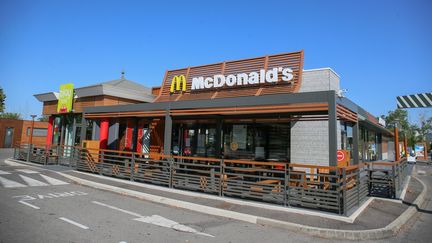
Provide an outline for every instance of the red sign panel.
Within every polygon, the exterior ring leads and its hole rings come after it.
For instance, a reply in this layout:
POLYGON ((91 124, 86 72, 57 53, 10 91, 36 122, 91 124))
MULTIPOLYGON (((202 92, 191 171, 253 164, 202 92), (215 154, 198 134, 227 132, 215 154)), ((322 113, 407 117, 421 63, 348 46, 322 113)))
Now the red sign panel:
POLYGON ((337 161, 340 162, 344 161, 345 159, 345 155, 344 151, 338 150, 337 153, 337 161))

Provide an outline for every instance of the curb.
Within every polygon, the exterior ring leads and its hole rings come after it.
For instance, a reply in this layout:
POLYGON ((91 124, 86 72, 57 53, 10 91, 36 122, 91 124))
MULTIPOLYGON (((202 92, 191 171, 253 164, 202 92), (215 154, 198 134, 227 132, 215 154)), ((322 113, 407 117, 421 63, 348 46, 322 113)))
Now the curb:
POLYGON ((364 230, 341 230, 315 227, 288 222, 231 211, 202 205, 178 200, 135 191, 104 184, 83 179, 60 172, 57 173, 78 183, 84 185, 98 189, 114 192, 165 205, 189 210, 210 215, 228 218, 261 225, 277 227, 314 236, 331 239, 367 240, 376 240, 390 237, 395 235, 400 229, 417 211, 415 205, 422 205, 425 199, 427 186, 415 176, 411 176, 422 184, 423 190, 409 208, 405 210, 402 214, 391 223, 385 227, 376 229, 364 230))

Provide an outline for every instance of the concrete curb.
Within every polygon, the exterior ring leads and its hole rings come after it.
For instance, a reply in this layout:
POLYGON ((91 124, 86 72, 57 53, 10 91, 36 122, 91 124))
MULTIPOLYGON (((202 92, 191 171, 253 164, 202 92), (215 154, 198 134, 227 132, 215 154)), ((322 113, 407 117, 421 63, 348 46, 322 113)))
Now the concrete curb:
POLYGON ((72 176, 68 174, 57 172, 59 174, 80 184, 103 190, 109 191, 126 195, 153 202, 206 214, 211 215, 234 219, 250 223, 276 227, 287 229, 292 231, 299 232, 314 236, 331 239, 367 240, 373 240, 387 238, 395 235, 400 229, 417 211, 415 205, 422 205, 425 199, 427 186, 415 176, 411 176, 421 183, 424 188, 413 204, 391 223, 384 228, 365 230, 343 230, 315 227, 288 222, 231 211, 202 205, 163 197, 135 191, 104 184, 91 181, 72 176))

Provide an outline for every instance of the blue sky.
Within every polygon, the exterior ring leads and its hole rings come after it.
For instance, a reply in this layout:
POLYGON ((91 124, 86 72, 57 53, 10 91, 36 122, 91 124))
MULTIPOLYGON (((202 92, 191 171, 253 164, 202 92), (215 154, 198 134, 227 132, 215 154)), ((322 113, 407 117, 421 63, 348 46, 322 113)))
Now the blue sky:
MULTIPOLYGON (((78 87, 118 78, 122 69, 125 69, 127 78, 149 86, 160 86, 165 70, 183 67, 299 50, 305 50, 305 69, 330 67, 340 75, 342 88, 348 89, 347 97, 377 116, 383 114, 396 107, 395 96, 432 91, 432 1, 409 0, 403 1, 203 1, 76 1, 0 0, 0 84, 5 90, 7 97, 6 105, 9 112, 21 112, 26 119, 31 114, 41 114, 41 105, 32 94, 58 90, 61 83, 72 82, 78 87)), ((419 113, 425 111, 432 115, 431 108, 409 111, 411 121, 415 121, 419 113)))

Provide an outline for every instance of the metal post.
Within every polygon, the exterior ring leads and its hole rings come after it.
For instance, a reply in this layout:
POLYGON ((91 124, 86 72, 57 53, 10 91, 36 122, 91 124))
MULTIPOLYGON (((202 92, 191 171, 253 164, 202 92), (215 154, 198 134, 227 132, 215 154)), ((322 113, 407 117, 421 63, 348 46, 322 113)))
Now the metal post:
POLYGON ((132 181, 134 181, 134 177, 135 163, 135 154, 133 151, 132 156, 131 166, 130 179, 132 181))
POLYGON ((99 152, 101 152, 101 159, 99 163, 98 163, 100 166, 99 170, 99 174, 102 175, 102 170, 103 166, 102 165, 104 162, 104 151, 103 150, 99 152))
POLYGON ((399 139, 398 132, 397 124, 395 124, 394 131, 394 136, 395 152, 395 161, 399 161, 400 159, 399 143, 399 139))
POLYGON ((220 189, 219 196, 223 197, 224 195, 224 187, 226 182, 225 179, 225 165, 223 157, 220 161, 220 171, 221 169, 220 178, 220 189))
POLYGON ((396 181, 396 170, 395 165, 392 165, 392 186, 391 184, 392 188, 392 197, 395 198, 396 198, 396 190, 397 192, 396 184, 397 186, 395 179, 396 181))
POLYGON ((71 169, 71 165, 74 158, 74 147, 72 147, 74 146, 70 147, 70 151, 69 162, 69 166, 71 169))
POLYGON ((357 203, 358 201, 357 205, 360 206, 360 195, 361 189, 360 191, 361 187, 361 180, 360 175, 361 177, 360 171, 360 167, 358 164, 357 173, 357 203))
POLYGON ((346 191, 346 168, 344 168, 346 167, 342 168, 343 182, 343 211, 345 216, 347 216, 347 210, 348 212, 347 208, 346 191))
POLYGON ((328 94, 328 125, 329 157, 329 165, 332 166, 337 166, 337 125, 336 96, 335 91, 329 91, 328 94))
POLYGON ((62 145, 57 145, 56 149, 57 157, 57 164, 59 164, 59 160, 62 159, 63 155, 62 154, 64 153, 60 153, 61 146, 60 148, 60 146, 62 145))
POLYGON ((372 173, 371 175, 370 165, 371 164, 367 163, 367 173, 368 179, 367 177, 368 189, 368 195, 372 194, 371 193, 372 186, 371 179, 372 173))
POLYGON ((287 206, 290 207, 290 201, 289 203, 290 197, 289 198, 290 186, 290 180, 291 176, 290 178, 291 167, 289 165, 287 168, 286 179, 286 183, 287 183, 286 187, 287 201, 287 206))
POLYGON ((358 119, 357 121, 353 126, 353 149, 352 153, 353 159, 354 164, 359 164, 359 141, 360 137, 359 136, 359 124, 358 119))
POLYGON ((170 168, 170 174, 169 187, 172 188, 173 188, 173 184, 174 168, 174 159, 172 158, 167 159, 169 160, 170 168))
POLYGON ((342 211, 341 208, 341 197, 340 193, 341 195, 340 184, 340 171, 338 168, 336 171, 336 183, 337 181, 336 185, 338 198, 338 211, 339 215, 340 215, 342 211))
POLYGON ((82 115, 81 126, 81 131, 79 144, 82 148, 83 144, 83 141, 87 139, 86 138, 87 122, 85 118, 85 114, 83 111, 82 115))
POLYGON ((30 158, 32 151, 32 144, 28 144, 28 152, 26 161, 29 162, 30 162, 30 160, 31 156, 30 158))
POLYGON ((377 160, 382 160, 383 156, 382 158, 382 134, 378 134, 377 137, 377 160))
POLYGON ((284 205, 286 208, 287 204, 287 165, 285 162, 284 169, 284 186, 283 190, 284 196, 284 205))
POLYGON ((168 110, 167 113, 165 116, 165 120, 164 139, 164 154, 166 155, 170 155, 171 153, 171 148, 172 130, 172 117, 170 116, 168 110))

